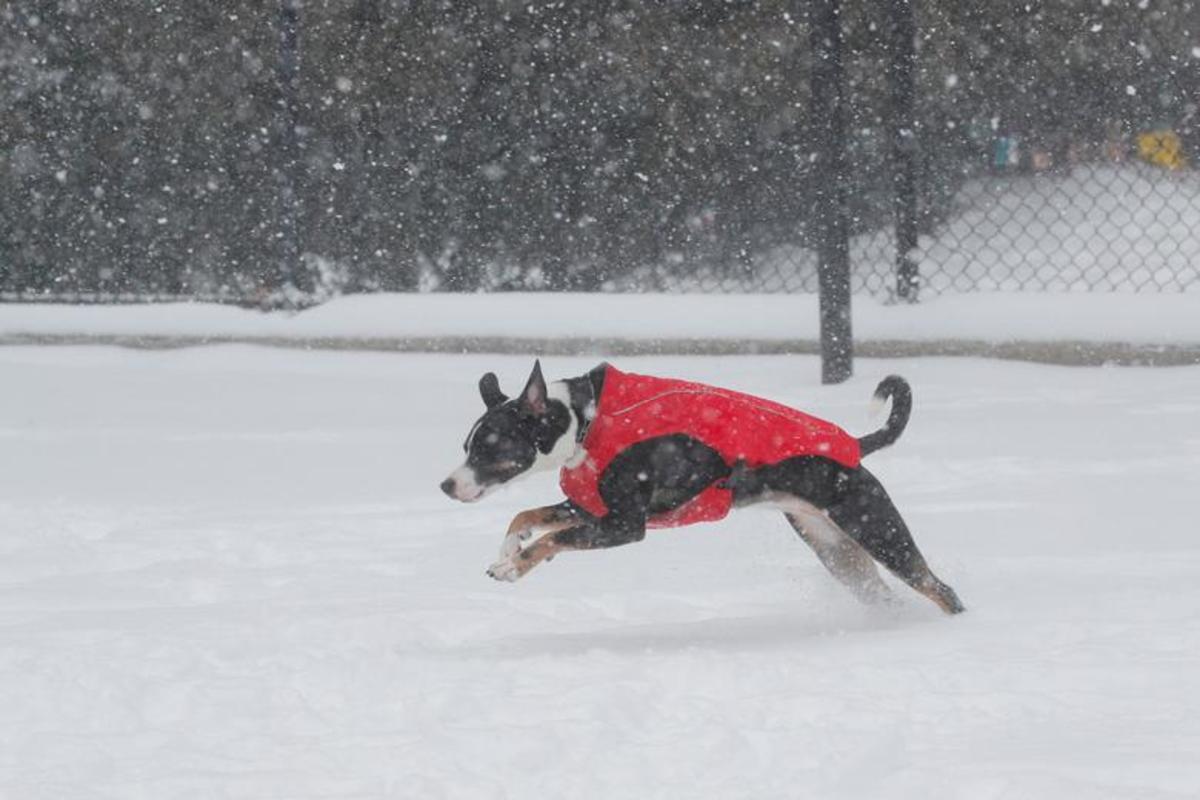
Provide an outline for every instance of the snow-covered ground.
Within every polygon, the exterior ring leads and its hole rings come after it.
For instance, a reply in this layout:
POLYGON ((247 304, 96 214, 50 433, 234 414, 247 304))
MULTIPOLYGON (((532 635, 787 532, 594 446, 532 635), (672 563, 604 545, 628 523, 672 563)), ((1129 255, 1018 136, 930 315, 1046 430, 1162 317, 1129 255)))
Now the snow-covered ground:
MULTIPOLYGON (((652 533, 645 542, 613 551, 564 555, 512 586, 484 577, 512 513, 557 498, 551 477, 527 481, 476 506, 456 505, 437 492, 480 405, 473 386, 483 369, 496 369, 507 389, 526 376, 529 359, 317 352, 226 346, 162 352, 91 348, 0 348, 0 798, 682 798, 1193 798, 1200 795, 1200 539, 1195 515, 1200 459, 1200 369, 1081 369, 955 359, 859 362, 857 379, 832 389, 816 384, 817 362, 809 357, 649 358, 621 360, 623 368, 706 380, 781 399, 865 432, 869 390, 886 371, 906 374, 917 392, 913 422, 898 446, 870 457, 937 571, 957 589, 970 611, 950 619, 909 591, 897 610, 862 608, 826 574, 778 515, 744 510, 720 524, 652 533)), ((591 362, 549 358, 549 375, 575 374, 591 362)))

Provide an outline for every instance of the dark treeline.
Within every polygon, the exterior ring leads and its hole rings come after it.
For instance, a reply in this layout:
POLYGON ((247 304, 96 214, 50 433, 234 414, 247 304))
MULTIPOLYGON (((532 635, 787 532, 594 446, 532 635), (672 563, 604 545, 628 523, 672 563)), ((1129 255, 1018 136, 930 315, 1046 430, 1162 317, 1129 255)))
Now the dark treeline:
MULTIPOLYGON (((404 2, 400 0, 310 0, 298 5, 299 51, 294 151, 287 146, 288 105, 280 80, 280 2, 118 2, 114 0, 8 0, 0 18, 0 292, 123 292, 262 297, 289 279, 285 186, 294 181, 302 267, 289 276, 320 291, 510 288, 595 289, 662 285, 698 271, 753 286, 756 256, 779 244, 801 245, 823 187, 812 183, 806 3, 765 0, 404 2)), ((921 187, 926 225, 934 225, 963 178, 988 166, 996 136, 1012 133, 1053 151, 1100 146, 1106 137, 1163 124, 1195 143, 1195 97, 1200 96, 1200 26, 1193 2, 1144 2, 943 0, 917 3, 921 187)), ((843 5, 849 109, 850 200, 857 230, 888 224, 887 2, 848 0, 843 5)))

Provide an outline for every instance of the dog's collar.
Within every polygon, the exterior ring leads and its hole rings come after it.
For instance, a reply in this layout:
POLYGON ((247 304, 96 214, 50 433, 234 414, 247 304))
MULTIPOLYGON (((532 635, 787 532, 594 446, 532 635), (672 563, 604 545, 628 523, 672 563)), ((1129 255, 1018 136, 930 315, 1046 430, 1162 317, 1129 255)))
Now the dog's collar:
POLYGON ((607 364, 603 364, 584 376, 571 382, 572 410, 576 414, 577 422, 576 443, 581 444, 585 439, 598 413, 599 397, 602 391, 607 364), (587 414, 590 408, 592 414, 587 414))
POLYGON ((576 410, 578 425, 576 437, 576 443, 581 444, 585 439, 595 418, 597 411, 597 400, 595 388, 589 375, 585 382, 586 398, 581 407, 576 410), (588 413, 589 407, 592 412, 590 417, 588 413))

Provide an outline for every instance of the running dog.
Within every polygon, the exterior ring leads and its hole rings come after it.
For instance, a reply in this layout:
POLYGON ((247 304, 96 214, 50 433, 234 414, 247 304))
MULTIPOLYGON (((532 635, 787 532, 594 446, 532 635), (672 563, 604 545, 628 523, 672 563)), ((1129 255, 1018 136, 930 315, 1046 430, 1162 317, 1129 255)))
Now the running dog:
POLYGON ((950 615, 965 610, 953 589, 934 575, 881 483, 860 463, 863 456, 896 442, 907 424, 913 398, 906 380, 890 375, 877 386, 875 401, 893 405, 883 428, 857 439, 831 423, 768 400, 699 383, 626 373, 604 363, 582 376, 546 383, 537 361, 522 394, 511 399, 502 392, 494 372, 483 375, 478 386, 487 410, 472 427, 464 445, 467 460, 440 485, 446 495, 463 502, 474 502, 517 477, 548 469, 558 469, 565 502, 520 512, 510 523, 498 560, 487 572, 494 579, 513 582, 562 551, 615 547, 643 540, 647 528, 672 527, 724 518, 731 508, 763 503, 776 506, 831 573, 865 603, 892 599, 876 567, 876 561, 950 615))

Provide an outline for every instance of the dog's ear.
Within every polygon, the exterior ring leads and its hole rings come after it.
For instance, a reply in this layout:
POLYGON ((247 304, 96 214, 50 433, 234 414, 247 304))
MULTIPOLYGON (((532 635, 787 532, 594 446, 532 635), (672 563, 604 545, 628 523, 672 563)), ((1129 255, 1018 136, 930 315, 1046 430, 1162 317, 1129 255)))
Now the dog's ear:
POLYGON ((500 389, 497 376, 493 372, 488 372, 482 376, 479 382, 479 390, 482 398, 486 406, 490 409, 507 401, 509 399, 500 389))
POLYGON ((521 403, 524 408, 536 415, 544 414, 546 410, 547 389, 540 366, 540 361, 535 360, 535 365, 526 386, 521 395, 521 403))

